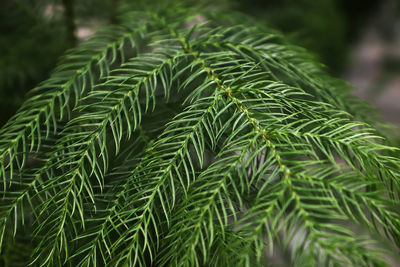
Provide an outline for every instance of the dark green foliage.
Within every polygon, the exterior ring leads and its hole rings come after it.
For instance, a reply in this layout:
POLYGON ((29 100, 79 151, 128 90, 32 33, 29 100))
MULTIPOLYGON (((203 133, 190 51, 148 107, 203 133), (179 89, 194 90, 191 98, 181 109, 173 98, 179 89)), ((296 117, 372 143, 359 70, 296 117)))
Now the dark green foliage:
POLYGON ((274 264, 279 253, 290 264, 298 266, 369 266, 382 265, 399 252, 400 238, 399 189, 400 161, 391 155, 398 149, 389 146, 373 126, 377 124, 369 107, 350 95, 348 85, 327 75, 303 49, 288 44, 283 37, 271 30, 256 27, 241 15, 196 7, 170 6, 158 12, 132 12, 124 15, 120 26, 105 27, 93 38, 65 55, 51 77, 32 90, 28 99, 0 132, 0 175, 1 179, 0 232, 4 252, 12 245, 10 236, 33 232, 29 239, 32 244, 31 263, 41 266, 251 266, 274 264))
POLYGON ((0 50, 1 51, 0 60, 0 125, 3 125, 6 121, 16 110, 23 103, 23 97, 29 89, 48 77, 48 73, 53 69, 57 62, 58 57, 64 52, 67 47, 65 44, 63 23, 60 16, 44 17, 45 6, 39 6, 31 1, 22 0, 20 1, 6 0, 0 2, 0 50))
MULTIPOLYGON (((346 29, 352 21, 346 24, 343 10, 338 8, 338 0, 321 0, 317 1, 311 0, 270 0, 266 1, 260 0, 252 0, 244 1, 236 0, 239 4, 240 10, 243 10, 262 21, 290 35, 291 39, 297 43, 316 53, 321 59, 322 62, 330 66, 330 70, 336 73, 340 72, 346 65, 348 40, 346 38, 346 29)), ((357 11, 351 14, 357 14, 357 11)))
MULTIPOLYGON (((0 51, 3 51, 0 55, 0 125, 3 126, 6 122, 16 111, 23 102, 25 94, 34 86, 48 77, 57 63, 58 59, 71 45, 67 39, 67 30, 63 8, 62 1, 58 0, 2 0, 0 4, 0 51)), ((74 10, 76 10, 74 20, 81 26, 86 26, 92 21, 102 24, 111 20, 110 0, 98 0, 92 1, 86 0, 84 1, 75 1, 74 10)))

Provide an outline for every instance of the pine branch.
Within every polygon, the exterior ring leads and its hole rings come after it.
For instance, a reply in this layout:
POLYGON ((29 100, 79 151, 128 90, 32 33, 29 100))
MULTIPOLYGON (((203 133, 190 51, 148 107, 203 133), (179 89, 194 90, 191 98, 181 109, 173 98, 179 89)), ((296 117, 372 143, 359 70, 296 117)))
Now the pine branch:
POLYGON ((400 246, 400 219, 398 210, 400 185, 400 160, 392 156, 398 149, 391 146, 374 127, 376 120, 368 118, 371 108, 350 97, 348 85, 327 75, 305 50, 288 44, 283 36, 271 30, 265 30, 238 14, 216 12, 177 4, 158 11, 128 12, 122 16, 123 25, 108 27, 91 40, 69 51, 49 79, 36 87, 18 112, 0 132, 0 177, 3 187, 0 208, 0 246, 4 248, 6 232, 16 237, 25 229, 34 233, 29 237, 34 247, 30 263, 42 266, 66 265, 89 266, 151 266, 155 265, 192 266, 262 266, 273 261, 277 250, 283 253, 287 263, 303 266, 336 265, 374 266, 387 264, 387 256, 395 258, 400 246))
POLYGON ((92 90, 94 83, 108 72, 109 68, 117 59, 117 48, 123 62, 124 54, 123 49, 127 40, 131 41, 135 46, 134 37, 145 28, 144 27, 134 28, 131 32, 127 32, 125 27, 114 26, 104 30, 98 37, 75 49, 62 61, 51 77, 33 90, 32 91, 33 96, 26 101, 19 110, 17 114, 2 128, 0 133, 1 139, 0 162, 2 163, 0 173, 6 189, 7 179, 12 179, 13 175, 14 169, 20 170, 24 165, 27 153, 22 153, 21 159, 16 156, 20 150, 28 152, 40 148, 41 140, 49 135, 49 129, 52 124, 55 129, 57 122, 56 116, 59 116, 59 120, 63 119, 66 113, 67 119, 70 118, 71 111, 69 102, 71 97, 75 97, 75 106, 84 92, 92 90), (46 130, 44 137, 40 134, 43 124, 46 130), (96 69, 100 71, 100 78, 96 78, 96 69))
POLYGON ((123 201, 123 194, 127 189, 130 181, 129 178, 133 169, 136 167, 144 153, 141 143, 147 143, 146 136, 139 135, 137 139, 129 146, 125 149, 125 153, 119 153, 117 160, 122 162, 120 166, 115 167, 111 172, 107 173, 105 178, 113 181, 108 185, 106 184, 105 188, 100 193, 93 195, 94 203, 85 203, 89 207, 85 209, 86 224, 89 226, 73 239, 78 245, 70 259, 71 262, 76 258, 80 259, 77 266, 92 266, 99 262, 98 254, 101 255, 102 264, 107 264, 107 259, 110 254, 110 249, 104 241, 109 225, 114 225, 113 216, 117 207, 123 201))
MULTIPOLYGON (((121 234, 122 238, 112 245, 114 251, 122 250, 118 255, 119 260, 114 264, 145 265, 143 255, 149 254, 151 260, 159 242, 158 237, 145 236, 154 231, 159 233, 157 221, 166 220, 167 227, 170 223, 169 214, 175 204, 175 197, 177 188, 186 187, 195 173, 193 159, 188 149, 191 142, 197 149, 202 147, 202 137, 196 134, 206 122, 208 117, 215 113, 218 97, 216 95, 191 106, 190 110, 184 112, 176 119, 176 123, 170 124, 163 134, 148 152, 144 159, 133 173, 131 178, 132 184, 127 193, 126 202, 115 214, 119 221, 119 226, 126 227, 121 234), (154 204, 162 205, 162 210, 154 214, 154 204), (131 240, 130 246, 126 247, 125 239, 131 240), (151 168, 155 161, 160 168, 151 168), (138 207, 133 212, 131 207, 138 207), (139 196, 136 192, 143 192, 139 196), (180 120, 186 123, 181 125, 180 120), (178 182, 174 176, 179 177, 178 182), (161 157, 166 157, 165 161, 161 157)), ((198 150, 197 156, 200 161, 203 157, 201 150, 198 150)))
MULTIPOLYGON (((171 64, 171 59, 165 57, 168 52, 173 53, 164 48, 157 56, 157 52, 153 52, 151 57, 141 56, 135 57, 133 61, 125 64, 129 66, 139 64, 146 67, 146 69, 129 69, 129 81, 117 82, 111 75, 104 86, 107 90, 94 91, 82 100, 95 104, 76 107, 80 110, 95 110, 87 112, 69 122, 62 134, 63 136, 56 145, 55 152, 49 160, 58 168, 68 167, 59 175, 51 175, 52 178, 42 184, 39 193, 44 192, 49 188, 59 188, 54 195, 49 196, 41 205, 43 208, 38 220, 43 227, 35 233, 47 241, 54 239, 51 244, 43 243, 37 247, 35 251, 38 255, 36 258, 45 256, 50 259, 47 255, 51 256, 62 251, 63 244, 67 238, 64 230, 66 218, 74 216, 76 210, 85 229, 82 201, 83 196, 93 200, 93 186, 87 178, 93 173, 101 189, 104 183, 104 174, 107 168, 107 160, 109 156, 106 148, 107 136, 107 128, 111 128, 116 153, 118 153, 125 124, 129 133, 135 131, 140 123, 142 113, 139 98, 142 89, 146 97, 146 110, 148 109, 149 103, 154 94, 157 87, 154 83, 153 76, 160 72, 171 64), (115 83, 120 87, 115 90, 110 90, 115 83), (51 209, 53 213, 47 214, 46 209, 51 209), (133 121, 130 121, 132 116, 128 113, 133 113, 133 121), (87 130, 83 130, 83 124, 87 130)), ((124 71, 117 68, 117 72, 124 71)), ((170 54, 170 58, 175 55, 170 54)))

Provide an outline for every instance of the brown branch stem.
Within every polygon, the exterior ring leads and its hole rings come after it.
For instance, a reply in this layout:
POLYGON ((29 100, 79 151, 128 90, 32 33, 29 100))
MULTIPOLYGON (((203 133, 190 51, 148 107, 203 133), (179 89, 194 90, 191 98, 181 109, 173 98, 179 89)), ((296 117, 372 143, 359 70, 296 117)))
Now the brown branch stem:
POLYGON ((64 8, 65 15, 65 19, 67 34, 67 39, 71 46, 76 46, 77 42, 77 38, 75 34, 76 28, 75 22, 74 7, 74 0, 62 0, 62 1, 64 8))

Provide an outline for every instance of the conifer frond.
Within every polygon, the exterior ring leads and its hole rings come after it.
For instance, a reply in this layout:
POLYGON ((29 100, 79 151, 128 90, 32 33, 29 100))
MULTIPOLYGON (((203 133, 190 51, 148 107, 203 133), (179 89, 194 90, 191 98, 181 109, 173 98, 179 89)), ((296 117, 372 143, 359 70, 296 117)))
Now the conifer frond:
POLYGON ((129 53, 137 53, 141 48, 143 40, 136 41, 146 29, 146 25, 132 23, 128 25, 112 26, 102 30, 97 37, 70 51, 62 60, 49 79, 40 84, 30 92, 31 96, 1 130, 0 161, 3 167, 0 171, 0 176, 4 182, 4 187, 7 187, 6 183, 13 175, 14 168, 18 170, 22 168, 28 152, 40 148, 41 140, 49 136, 50 127, 57 125, 57 121, 70 118, 72 109, 83 95, 91 90, 98 80, 107 75, 111 66, 125 60, 125 49, 129 44, 132 48, 129 53), (44 136, 40 133, 44 129, 44 136))
POLYGON ((304 266, 373 266, 386 264, 389 256, 395 258, 400 246, 399 192, 400 188, 400 159, 391 156, 399 149, 391 146, 374 127, 376 120, 368 118, 369 107, 350 96, 348 85, 327 75, 304 49, 288 44, 279 33, 245 22, 240 14, 228 15, 216 12, 200 12, 198 7, 186 8, 179 4, 162 10, 128 13, 122 16, 123 25, 109 27, 67 54, 49 79, 33 89, 28 100, 0 132, 0 176, 2 184, 0 210, 0 247, 9 246, 10 233, 16 237, 23 230, 28 228, 34 249, 30 262, 39 266, 261 266, 274 261, 275 255, 284 255, 286 263, 304 266))

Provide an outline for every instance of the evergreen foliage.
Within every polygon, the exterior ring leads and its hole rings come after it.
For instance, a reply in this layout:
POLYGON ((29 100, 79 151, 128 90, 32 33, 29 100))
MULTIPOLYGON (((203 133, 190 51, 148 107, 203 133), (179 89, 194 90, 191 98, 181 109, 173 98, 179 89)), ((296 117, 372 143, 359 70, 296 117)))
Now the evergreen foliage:
POLYGON ((57 58, 62 55, 67 48, 64 36, 64 26, 60 17, 55 15, 46 17, 44 16, 45 12, 43 1, 9 0, 0 1, 0 49, 2 52, 0 55, 0 126, 3 126, 23 102, 25 94, 35 85, 48 77, 49 72, 54 68, 57 63, 57 58), (37 4, 41 2, 42 5, 37 4))
POLYGON ((219 12, 197 7, 171 6, 160 11, 134 12, 124 14, 121 25, 107 26, 90 40, 68 52, 49 78, 31 91, 28 99, 0 131, 0 175, 1 179, 0 240, 4 255, 17 246, 22 232, 30 236, 24 247, 32 252, 28 260, 36 266, 252 266, 273 264, 278 253, 290 264, 300 266, 380 266, 399 253, 400 243, 400 215, 399 210, 400 160, 392 155, 399 149, 390 146, 375 127, 374 110, 349 94, 350 85, 329 76, 303 49, 288 44, 279 33, 260 27, 248 18, 236 13, 219 12))

